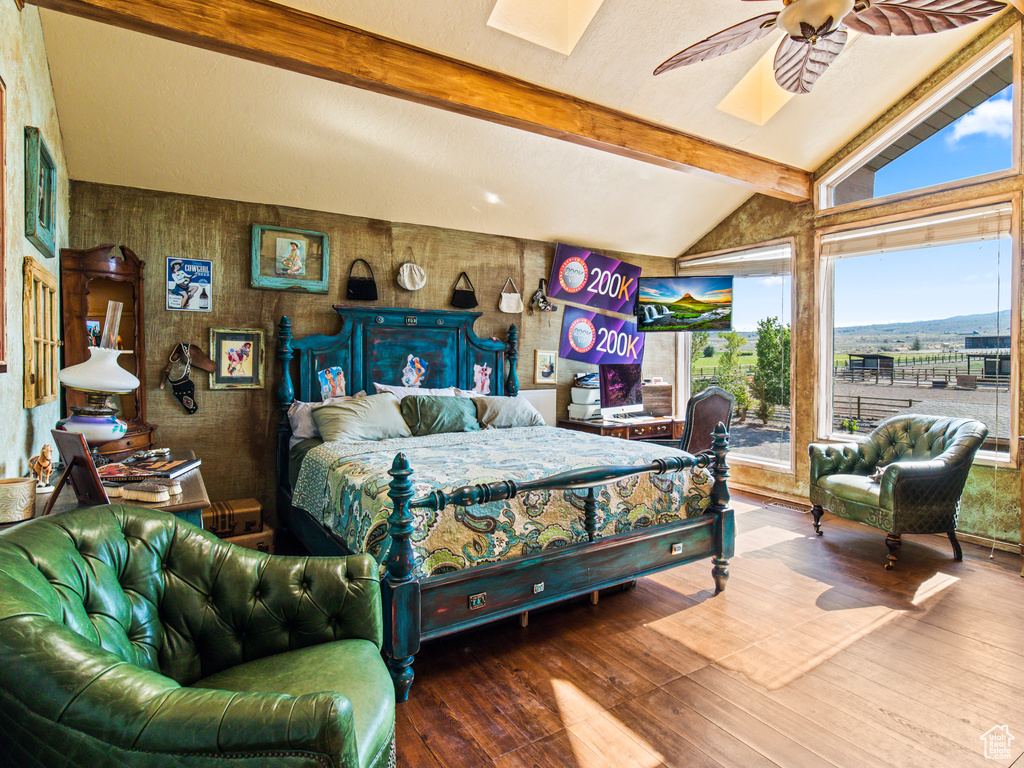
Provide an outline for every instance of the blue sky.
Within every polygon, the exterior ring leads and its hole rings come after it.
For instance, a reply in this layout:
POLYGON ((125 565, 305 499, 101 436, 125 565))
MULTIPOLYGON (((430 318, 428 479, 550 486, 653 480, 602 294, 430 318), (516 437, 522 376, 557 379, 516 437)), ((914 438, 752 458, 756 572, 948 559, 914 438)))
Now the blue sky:
MULTIPOLYGON (((1009 238, 965 245, 944 246, 839 260, 835 266, 835 292, 834 323, 836 327, 936 319, 963 315, 988 313, 1009 308, 1012 252, 1009 238)), ((1012 90, 1008 87, 880 170, 875 177, 876 196, 881 196, 1011 168, 1012 90)), ((790 278, 736 278, 734 285, 733 329, 752 332, 760 319, 771 315, 790 323, 790 278)))

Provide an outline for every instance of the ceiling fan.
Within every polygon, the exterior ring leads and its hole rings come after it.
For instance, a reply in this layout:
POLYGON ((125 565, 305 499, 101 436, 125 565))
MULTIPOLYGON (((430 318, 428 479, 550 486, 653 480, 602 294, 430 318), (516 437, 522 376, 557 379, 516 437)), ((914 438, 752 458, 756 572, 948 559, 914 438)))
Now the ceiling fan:
POLYGON ((777 51, 774 62, 775 79, 783 89, 795 93, 809 93, 817 80, 842 50, 847 41, 848 29, 872 35, 919 35, 949 30, 975 22, 1003 10, 1005 3, 995 0, 783 0, 784 8, 780 11, 764 14, 735 25, 687 48, 668 59, 653 71, 655 75, 731 52, 762 38, 780 27, 787 35, 777 51))

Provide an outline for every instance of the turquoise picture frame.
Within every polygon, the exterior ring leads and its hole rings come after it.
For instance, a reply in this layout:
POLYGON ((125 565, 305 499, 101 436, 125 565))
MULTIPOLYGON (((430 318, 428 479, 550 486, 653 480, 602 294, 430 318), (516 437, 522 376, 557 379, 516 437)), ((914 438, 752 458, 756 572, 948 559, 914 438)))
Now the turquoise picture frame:
POLYGON ((329 266, 329 239, 325 233, 255 224, 252 228, 252 247, 251 284, 253 288, 276 290, 292 290, 326 294, 328 290, 329 266))
POLYGON ((46 258, 53 258, 56 253, 55 231, 56 209, 56 165, 38 128, 26 125, 25 132, 25 236, 46 258))

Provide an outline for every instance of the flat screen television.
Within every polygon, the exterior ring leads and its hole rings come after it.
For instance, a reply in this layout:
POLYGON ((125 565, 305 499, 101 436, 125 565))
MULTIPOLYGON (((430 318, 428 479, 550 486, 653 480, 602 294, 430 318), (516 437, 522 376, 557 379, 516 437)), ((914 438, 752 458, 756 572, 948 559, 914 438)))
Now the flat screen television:
POLYGON ((730 330, 732 325, 732 296, 733 276, 697 277, 642 277, 638 281, 636 312, 638 332, 679 331, 730 330))
POLYGON ((601 364, 599 368, 599 375, 601 406, 601 417, 608 418, 643 411, 641 364, 601 364))

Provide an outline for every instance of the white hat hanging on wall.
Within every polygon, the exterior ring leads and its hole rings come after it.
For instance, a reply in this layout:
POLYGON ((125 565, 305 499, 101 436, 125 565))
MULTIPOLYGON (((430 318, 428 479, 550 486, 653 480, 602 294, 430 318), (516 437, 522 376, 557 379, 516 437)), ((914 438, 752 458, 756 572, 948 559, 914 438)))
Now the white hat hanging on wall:
POLYGON ((408 291, 417 291, 424 287, 426 280, 425 270, 414 262, 404 262, 399 268, 397 278, 397 282, 400 287, 408 291))

